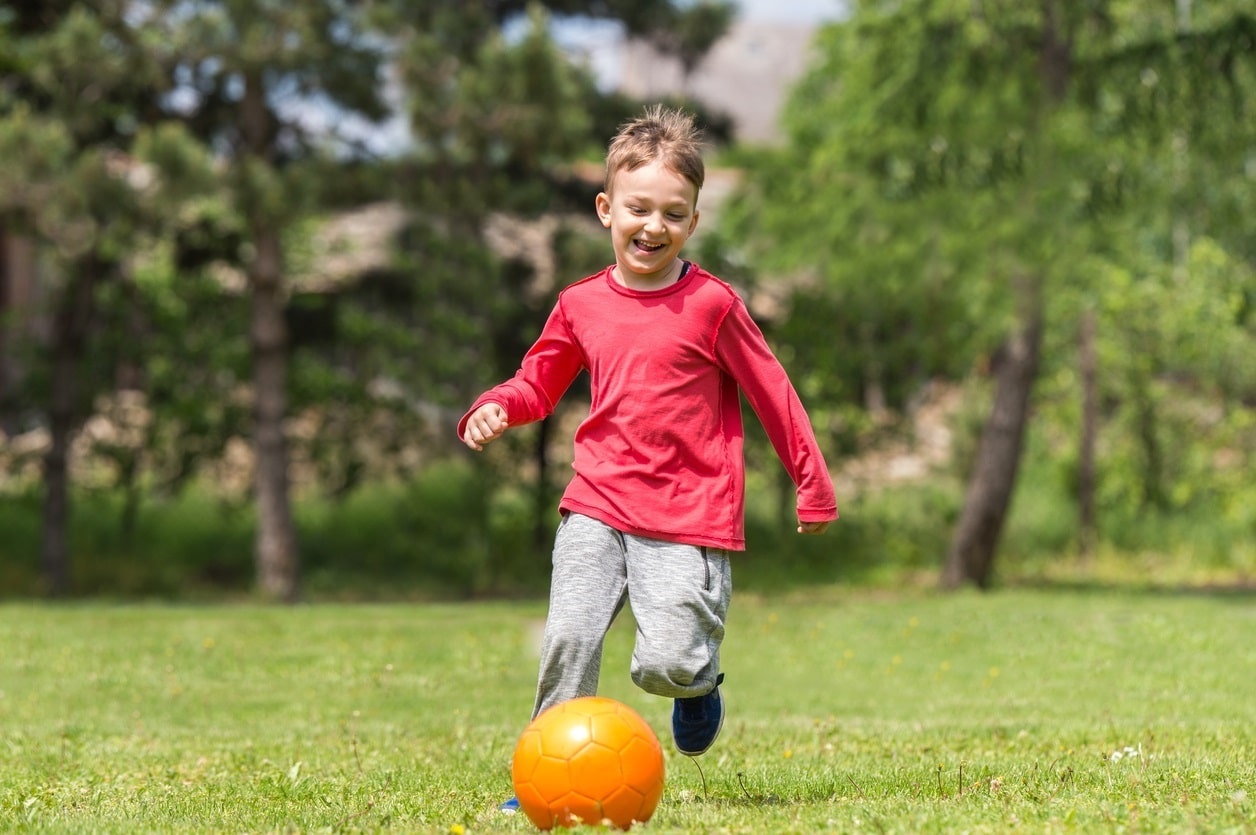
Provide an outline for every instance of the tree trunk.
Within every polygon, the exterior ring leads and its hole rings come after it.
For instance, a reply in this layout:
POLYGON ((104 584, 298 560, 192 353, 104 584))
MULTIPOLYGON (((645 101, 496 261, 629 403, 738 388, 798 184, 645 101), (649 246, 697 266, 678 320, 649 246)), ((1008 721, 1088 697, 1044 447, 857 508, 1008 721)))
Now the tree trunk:
POLYGON ((1080 553, 1084 556, 1090 555, 1097 537, 1095 500, 1096 484, 1096 449, 1098 426, 1097 381, 1095 342, 1095 313, 1088 309, 1082 315, 1079 333, 1079 359, 1082 393, 1081 433, 1079 455, 1077 492, 1080 553))
POLYGON ((994 403, 979 442, 974 470, 966 495, 962 514, 947 554, 942 577, 943 587, 953 589, 969 583, 986 589, 990 582, 995 554, 1013 494, 1025 437, 1030 399, 1037 372, 1043 332, 1042 312, 1033 293, 1025 305, 1020 325, 1008 338, 996 358, 994 403))
POLYGON ((1136 435, 1143 454, 1143 470, 1142 477, 1143 491, 1140 501, 1140 511, 1165 509, 1168 503, 1164 472, 1164 456, 1159 430, 1159 416, 1152 379, 1149 375, 1137 374, 1133 386, 1133 400, 1136 413, 1136 435))
POLYGON ((10 362, 10 343, 12 338, 9 333, 11 283, 13 279, 10 274, 9 235, 1 222, 0 224, 0 431, 11 431, 8 419, 11 381, 10 362))
MULTIPOLYGON (((144 494, 142 482, 145 470, 141 463, 142 451, 150 449, 156 444, 152 420, 142 432, 142 439, 137 446, 117 449, 115 462, 119 472, 117 483, 123 494, 123 506, 121 516, 121 541, 128 550, 134 546, 139 514, 144 494)), ((126 301, 126 329, 136 344, 143 347, 151 330, 144 314, 136 283, 128 277, 120 277, 120 289, 126 301)), ((146 392, 145 371, 138 357, 141 349, 131 352, 124 352, 120 358, 116 374, 116 396, 125 396, 127 392, 140 393, 146 392)))
POLYGON ((298 567, 289 492, 288 453, 284 425, 287 408, 287 341, 280 279, 278 235, 260 230, 255 239, 257 254, 251 269, 252 305, 251 333, 254 389, 253 427, 255 460, 255 495, 257 510, 257 529, 255 552, 258 585, 263 594, 274 599, 293 601, 298 597, 298 567))
POLYGON ((865 357, 863 395, 865 411, 875 418, 881 418, 886 412, 888 400, 886 395, 884 362, 880 358, 880 353, 877 336, 872 326, 865 324, 860 333, 861 353, 865 357))
POLYGON ((35 327, 34 296, 35 284, 33 247, 28 239, 16 235, 0 222, 0 427, 11 434, 20 431, 19 387, 27 372, 20 363, 17 348, 24 340, 29 339, 35 327))
MULTIPOLYGON (((1024 445, 1030 400, 1038 366, 1044 327, 1042 294, 1045 277, 1041 275, 1023 275, 1015 277, 1019 322, 1002 347, 995 363, 995 401, 979 442, 974 470, 965 498, 964 506, 945 560, 941 583, 948 589, 971 583, 982 589, 989 586, 997 547, 1011 502, 1024 445)), ((1038 77, 1047 95, 1034 118, 1033 133, 1065 97, 1070 83, 1074 42, 1063 11, 1069 8, 1065 0, 1041 0, 1042 34, 1038 55, 1038 77)), ((1050 178, 1053 157, 1048 147, 1039 176, 1050 178)))
MULTIPOLYGON (((255 253, 248 270, 251 293, 251 318, 250 333, 254 381, 253 438, 255 461, 254 485, 257 514, 255 558, 258 587, 265 597, 291 602, 299 596, 299 567, 289 493, 289 459, 284 426, 287 409, 288 334, 284 317, 283 268, 280 233, 256 204, 247 208, 255 253)), ((266 106, 263 83, 258 73, 247 75, 242 106, 242 128, 250 155, 268 164, 272 155, 271 120, 266 106)))
POLYGON ((70 509, 69 486, 69 452, 74 430, 81 416, 79 382, 89 327, 94 311, 95 288, 101 269, 99 264, 90 258, 71 273, 54 319, 49 409, 48 413, 50 444, 43 463, 44 495, 40 562, 43 585, 51 596, 62 596, 69 591, 71 584, 71 565, 68 542, 70 509))

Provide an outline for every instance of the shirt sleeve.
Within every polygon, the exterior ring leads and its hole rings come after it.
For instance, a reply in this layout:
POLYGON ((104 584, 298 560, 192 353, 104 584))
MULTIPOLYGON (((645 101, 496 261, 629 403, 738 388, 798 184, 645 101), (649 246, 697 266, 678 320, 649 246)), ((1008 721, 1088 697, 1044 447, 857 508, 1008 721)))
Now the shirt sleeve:
POLYGON ((777 454, 797 488, 797 510, 799 521, 806 522, 832 521, 838 517, 836 497, 831 477, 808 416, 794 387, 741 300, 736 299, 720 324, 715 343, 716 357, 736 382, 760 420, 777 454))
POLYGON ((460 420, 457 427, 458 438, 462 437, 471 414, 486 403, 496 403, 503 408, 510 426, 516 427, 544 419, 552 413, 557 403, 585 365, 582 353, 573 337, 562 312, 560 300, 551 313, 538 339, 525 355, 520 368, 513 377, 480 395, 460 420))

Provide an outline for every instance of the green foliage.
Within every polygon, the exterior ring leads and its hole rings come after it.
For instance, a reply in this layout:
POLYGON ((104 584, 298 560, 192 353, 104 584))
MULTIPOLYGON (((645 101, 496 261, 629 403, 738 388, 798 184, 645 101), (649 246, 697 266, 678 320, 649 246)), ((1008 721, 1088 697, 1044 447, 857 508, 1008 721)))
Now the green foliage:
MULTIPOLYGON (((433 447, 431 432, 446 433, 444 410, 459 406, 516 360, 549 291, 534 292, 534 265, 499 260, 485 243, 484 224, 498 212, 532 214, 565 208, 578 186, 567 165, 597 147, 611 108, 627 104, 597 91, 588 70, 574 66, 549 38, 546 4, 506 3, 472 9, 461 3, 171 2, 142 4, 12 4, 0 10, 0 150, 9 162, 0 173, 0 208, 6 229, 32 233, 58 256, 48 283, 53 289, 79 281, 91 301, 85 336, 72 335, 86 361, 68 374, 92 383, 73 393, 78 408, 60 426, 98 411, 109 437, 93 439, 90 472, 73 474, 95 488, 119 488, 123 519, 134 519, 144 501, 161 502, 198 474, 215 473, 229 441, 247 433, 249 321, 237 284, 255 279, 254 258, 280 234, 294 265, 315 203, 343 208, 400 195, 414 216, 398 246, 397 264, 344 282, 311 305, 311 294, 295 294, 288 320, 327 314, 331 338, 293 345, 289 400, 300 421, 293 448, 330 495, 346 496, 366 480, 413 475, 402 448, 433 447), (383 66, 387 61, 400 73, 416 143, 406 158, 378 165, 363 144, 361 126, 389 115, 383 66), (118 427, 123 410, 136 421, 118 427)), ((694 9, 661 1, 599 4, 549 3, 556 15, 609 15, 639 34, 667 30, 680 21, 708 20, 717 3, 694 9)), ((6 401, 46 405, 54 382, 45 346, 33 342, 13 348, 25 358, 21 392, 5 391, 6 401)), ((685 38, 687 54, 697 57, 719 30, 714 24, 685 38)))
MULTIPOLYGON (((1138 518, 1232 506, 1250 495, 1232 479, 1250 465, 1250 445, 1227 428, 1250 421, 1252 240, 1240 216, 1250 212, 1253 136, 1249 94, 1256 82, 1253 20, 1240 3, 1210 4, 1192 17, 1190 5, 1147 7, 1119 0, 1087 4, 959 3, 919 1, 857 3, 848 19, 825 28, 817 37, 814 61, 786 106, 786 146, 746 158, 746 188, 729 212, 732 234, 756 269, 785 273, 791 285, 790 315, 773 333, 841 450, 857 449, 880 409, 909 412, 914 394, 931 378, 979 380, 989 369, 993 352, 1018 320, 1045 308, 1047 332, 1043 374, 1053 382, 1034 431, 1051 439, 1051 453, 1068 463, 1063 495, 1021 509, 1036 520, 1017 532, 1042 548, 1067 551, 1080 425, 1075 322, 1087 311, 1098 316, 1101 434, 1098 455, 1100 510, 1118 529, 1138 518)), ((955 455, 963 476, 972 451, 965 431, 955 455)))
POLYGON ((897 585, 935 570, 941 562, 950 529, 958 514, 960 493, 957 486, 941 481, 931 484, 893 489, 878 489, 839 498, 840 519, 822 536, 814 537, 797 535, 791 511, 785 519, 760 502, 752 502, 747 515, 747 553, 737 556, 734 568, 739 586, 755 590, 773 591, 838 582, 864 586, 897 585))
MULTIPOLYGON (((548 582, 549 547, 556 518, 552 494, 539 509, 527 483, 501 490, 507 459, 522 460, 529 439, 517 450, 499 456, 428 464, 403 481, 369 481, 340 494, 303 493, 294 506, 310 599, 470 598, 488 596, 543 596, 548 582)), ((1122 583, 1234 583, 1256 576, 1250 467, 1229 458, 1208 477, 1197 477, 1194 493, 1159 511, 1110 493, 1121 483, 1136 483, 1139 469, 1111 459, 1102 472, 1103 502, 1099 515, 1101 548, 1091 559, 1076 556, 1075 460, 1068 436, 1035 430, 1014 501, 996 583, 1007 586, 1047 578, 1080 582, 1099 577, 1122 583)), ((780 592, 837 582, 872 587, 915 585, 935 577, 960 505, 963 473, 943 472, 920 484, 856 488, 839 477, 840 520, 822 537, 803 537, 794 532, 791 489, 774 464, 749 474, 746 553, 736 556, 737 587, 753 592, 780 592)), ((113 489, 77 492, 70 537, 80 570, 72 593, 110 597, 153 596, 176 599, 221 598, 246 594, 251 586, 253 514, 243 500, 192 483, 176 494, 145 496, 127 527, 127 494, 113 489)), ((8 596, 37 591, 40 502, 35 492, 7 494, 0 501, 0 585, 8 596)), ((1249 416, 1238 410, 1221 430, 1236 452, 1253 437, 1249 416)), ((1069 408, 1066 400, 1047 397, 1043 408, 1051 414, 1069 408)), ((1217 442, 1205 432, 1195 439, 1196 454, 1217 442)))
POLYGON ((5 494, 0 500, 0 529, 5 531, 4 543, 0 548, 0 587, 7 596, 31 592, 39 586, 36 580, 36 559, 40 537, 40 497, 32 491, 5 494))
POLYGON ((48 198, 56 176, 72 154, 72 142, 61 123, 41 117, 24 104, 18 104, 5 111, 0 122, 0 151, 6 159, 22 161, 22 165, 5 166, 0 173, 0 195, 6 212, 33 207, 48 198))
MULTIPOLYGON (((643 694, 628 679, 634 625, 627 611, 608 636, 600 692, 638 709, 664 742, 668 785, 648 832, 1109 832, 1244 831, 1252 817, 1256 711, 1250 698, 1249 596, 1136 593, 1099 589, 938 596, 882 592, 870 596, 830 585, 797 595, 736 596, 722 655, 730 713, 717 746, 696 765, 673 751, 668 736, 671 701, 643 694)), ((413 832, 535 832, 524 817, 504 818, 494 807, 510 793, 509 760, 534 694, 536 635, 544 604, 266 606, 0 606, 0 682, 0 829, 7 831, 179 832, 359 830, 413 832)))
POLYGON ((546 567, 527 542, 529 510, 508 497, 499 496, 494 506, 488 504, 492 497, 483 470, 460 464, 442 463, 426 468, 421 477, 406 485, 375 485, 359 490, 342 501, 312 500, 300 504, 298 519, 310 593, 316 596, 351 594, 372 597, 384 590, 461 598, 487 594, 534 592, 543 587, 546 567))
POLYGON ((738 11, 735 5, 727 0, 699 0, 671 10, 674 19, 659 26, 649 37, 652 44, 660 53, 673 56, 679 61, 686 76, 692 73, 712 47, 724 36, 738 11))
MULTIPOLYGON (((248 587, 239 581, 251 575, 251 526, 239 507, 223 503, 207 494, 188 491, 175 500, 149 503, 139 514, 133 531, 126 530, 122 523, 124 496, 120 493, 77 493, 68 533, 72 551, 77 557, 71 593, 87 596, 137 598, 193 598, 208 593, 220 596, 248 587)), ((40 588, 37 559, 40 539, 38 496, 6 496, 0 506, 6 530, 14 532, 0 548, 7 574, 6 596, 35 594, 40 588)))
POLYGON ((507 41, 494 21, 470 13, 440 14, 425 28, 420 20, 407 22, 399 68, 408 88, 417 92, 409 101, 414 163, 419 176, 406 179, 403 196, 417 207, 441 206, 442 220, 460 234, 473 234, 491 213, 501 211, 533 214, 551 207, 555 196, 551 183, 555 168, 587 150, 590 145, 588 104, 596 95, 591 75, 563 57, 548 34, 547 19, 536 6, 521 39, 507 41))
MULTIPOLYGON (((316 141, 311 125, 297 109, 288 108, 281 99, 299 97, 306 106, 317 103, 341 115, 377 121, 389 115, 383 98, 381 66, 385 56, 380 42, 368 36, 369 12, 355 4, 329 0, 311 0, 297 4, 212 2, 187 5, 174 0, 165 0, 135 11, 134 25, 150 39, 150 44, 180 95, 166 104, 191 125, 194 133, 209 144, 226 142, 235 157, 243 148, 235 142, 259 126, 245 126, 240 117, 243 82, 257 80, 265 86, 268 124, 260 128, 269 135, 257 138, 273 145, 264 156, 272 164, 310 156, 316 141)), ((273 182, 270 172, 256 170, 248 173, 252 183, 273 182)), ((349 142, 335 127, 330 132, 334 140, 349 142)), ((286 215, 281 212, 272 218, 281 223, 286 215)), ((255 195, 261 198, 269 194, 264 188, 255 195)), ((324 144, 340 144, 324 137, 324 144)))
MULTIPOLYGON (((1097 320, 1097 356, 1100 415, 1098 503, 1100 515, 1112 514, 1130 524, 1148 513, 1216 513, 1221 529, 1234 508, 1247 502, 1251 494, 1240 473, 1251 467, 1252 445, 1242 429, 1250 424, 1253 387, 1252 356, 1256 355, 1256 335, 1243 291, 1254 281, 1250 265, 1233 258, 1208 237, 1199 237, 1181 263, 1168 264, 1135 255, 1121 262, 1099 257, 1090 265, 1092 290, 1083 296, 1066 296, 1064 304, 1091 305, 1097 320)), ((1056 344, 1040 393, 1042 434, 1050 439, 1051 453, 1060 463, 1062 485, 1073 490, 1081 395, 1072 344, 1056 344)), ((1142 547, 1151 541, 1122 537, 1122 547, 1142 547)), ((1060 340, 1077 336, 1064 330, 1060 340)))
MULTIPOLYGON (((295 514, 309 595, 316 599, 371 599, 412 596, 461 599, 478 596, 543 594, 548 577, 548 552, 533 543, 533 507, 522 491, 490 491, 491 470, 460 463, 433 463, 408 483, 377 481, 337 497, 309 494, 296 504, 295 514)), ((256 515, 242 498, 225 495, 218 485, 193 484, 165 498, 151 498, 129 511, 123 491, 77 491, 70 527, 71 548, 78 565, 70 592, 76 596, 190 598, 228 598, 249 593, 253 578, 252 549, 256 515)), ((38 564, 40 503, 35 492, 0 496, 0 524, 7 533, 0 550, 4 596, 33 594, 39 590, 38 564)))
MULTIPOLYGON (((294 345, 291 380, 295 454, 321 492, 302 499, 298 515, 314 594, 376 594, 384 576, 417 593, 475 595, 542 583, 553 490, 523 476, 547 448, 532 432, 512 439, 512 456, 465 466, 442 463, 455 414, 486 386, 511 373, 562 283, 603 265, 607 252, 572 226, 552 228, 528 246, 556 255, 554 276, 540 275, 535 259, 497 257, 484 237, 488 219, 588 208, 588 186, 571 175, 571 161, 598 159, 605 139, 637 103, 601 92, 548 38, 550 15, 616 16, 628 30, 697 54, 727 15, 722 2, 317 3, 5 4, 0 18, 0 210, 7 228, 35 236, 52 256, 40 263, 53 293, 90 266, 104 266, 77 399, 109 420, 144 415, 117 435, 92 435, 73 539, 85 573, 79 592, 177 594, 247 588, 251 572, 240 554, 250 514, 180 488, 216 473, 229 442, 248 431, 248 323, 244 299, 223 287, 251 254, 242 206, 285 228, 289 266, 300 267, 313 205, 351 206, 397 194, 412 213, 390 265, 320 294, 294 293, 288 315, 330 321, 330 338, 294 345), (333 116, 384 117, 379 67, 396 57, 416 146, 411 155, 375 166, 351 134, 317 137, 290 102, 325 103, 333 116), (266 84, 271 154, 223 169, 241 150, 240 86, 259 72, 266 84), (111 390, 119 378, 143 390, 141 411, 111 390)), ((1251 96, 1256 25, 1241 1, 1155 6, 1125 0, 1055 5, 1076 52, 1066 96, 1049 100, 1038 75, 1042 4, 861 3, 853 19, 821 32, 814 63, 787 110, 787 147, 729 156, 749 169, 746 192, 726 209, 732 224, 704 239, 703 263, 779 298, 783 315, 766 326, 842 470, 842 459, 897 428, 883 410, 905 411, 930 378, 967 379, 975 391, 1013 312, 1009 277, 1024 269, 1042 273, 1051 328, 1031 452, 1009 530, 1009 580, 1071 551, 1079 426, 1074 324, 1083 310, 1097 314, 1102 412, 1099 496, 1105 560, 1119 570, 1154 555, 1162 569, 1190 576, 1190 561, 1223 573, 1248 571, 1256 495, 1252 486, 1256 311, 1251 96)), ((956 465, 927 486, 845 498, 837 538, 799 539, 781 518, 781 487, 757 475, 745 576, 768 587, 834 578, 886 583, 933 566, 955 513, 975 434, 959 431, 956 465)), ((30 496, 2 501, 6 589, 35 589, 36 508, 30 496)), ((25 411, 48 402, 50 371, 45 345, 5 343, 27 371, 16 397, 25 411)), ((750 447, 751 468, 774 473, 770 450, 750 447)))

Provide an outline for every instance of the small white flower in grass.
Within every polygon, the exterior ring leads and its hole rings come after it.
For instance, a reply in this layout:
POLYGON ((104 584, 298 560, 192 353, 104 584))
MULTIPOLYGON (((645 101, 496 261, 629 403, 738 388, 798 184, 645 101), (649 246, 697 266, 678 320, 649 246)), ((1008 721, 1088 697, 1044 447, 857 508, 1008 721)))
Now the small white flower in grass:
POLYGON ((1111 761, 1116 762, 1128 758, 1139 758, 1141 755, 1141 743, 1138 747, 1126 746, 1124 748, 1113 751, 1109 758, 1111 761))

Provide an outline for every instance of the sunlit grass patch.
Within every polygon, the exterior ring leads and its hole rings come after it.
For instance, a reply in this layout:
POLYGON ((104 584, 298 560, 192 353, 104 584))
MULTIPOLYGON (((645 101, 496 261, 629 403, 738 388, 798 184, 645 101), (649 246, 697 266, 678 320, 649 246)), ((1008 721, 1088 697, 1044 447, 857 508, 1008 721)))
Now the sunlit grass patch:
MULTIPOLYGON (((668 790, 646 832, 916 832, 1247 831, 1256 809, 1256 704, 1250 697, 1256 603, 1251 596, 1090 591, 938 595, 825 589, 785 596, 735 595, 724 656, 729 716, 717 747, 695 762, 670 751, 670 702, 639 692, 626 675, 634 630, 627 614, 608 637, 601 692, 632 705, 653 725, 667 748, 668 790)), ((265 607, 8 605, 0 611, 0 831, 185 832, 288 831, 527 832, 527 819, 503 817, 493 807, 510 792, 508 760, 531 707, 536 669, 535 641, 544 603, 265 607)))

